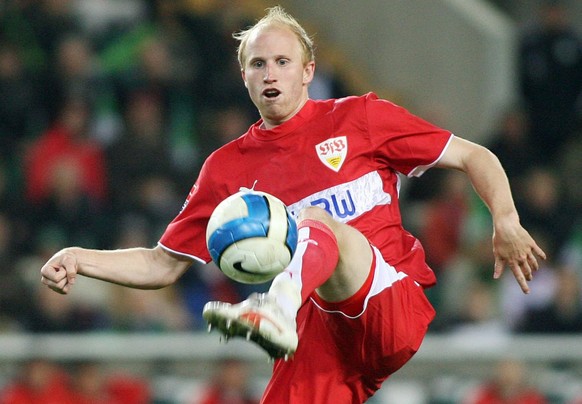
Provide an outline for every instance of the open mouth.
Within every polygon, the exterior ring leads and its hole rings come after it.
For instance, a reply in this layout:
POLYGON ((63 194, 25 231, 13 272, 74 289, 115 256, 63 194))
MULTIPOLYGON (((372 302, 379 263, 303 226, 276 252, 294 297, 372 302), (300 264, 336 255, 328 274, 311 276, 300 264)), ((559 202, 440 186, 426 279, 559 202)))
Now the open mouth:
POLYGON ((279 90, 275 89, 267 89, 263 91, 263 96, 270 99, 275 98, 281 93, 279 90))

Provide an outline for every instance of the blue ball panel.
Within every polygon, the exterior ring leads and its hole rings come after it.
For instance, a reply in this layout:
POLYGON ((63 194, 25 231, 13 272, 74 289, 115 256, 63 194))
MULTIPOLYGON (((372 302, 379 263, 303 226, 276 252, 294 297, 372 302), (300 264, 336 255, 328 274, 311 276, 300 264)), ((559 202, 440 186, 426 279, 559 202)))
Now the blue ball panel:
POLYGON ((255 194, 245 194, 241 197, 246 204, 248 211, 248 217, 253 218, 253 220, 259 221, 263 223, 268 232, 270 217, 270 209, 268 201, 264 196, 255 194))
POLYGON ((287 212, 287 221, 288 227, 286 241, 286 245, 290 252, 290 256, 293 257, 297 247, 298 238, 298 234, 297 227, 296 223, 292 216, 287 212))
POLYGON ((219 262, 221 255, 226 248, 232 244, 240 240, 252 237, 265 237, 267 234, 267 230, 262 222, 245 217, 245 218, 236 219, 225 223, 219 228, 215 230, 208 240, 209 251, 214 261, 219 262))

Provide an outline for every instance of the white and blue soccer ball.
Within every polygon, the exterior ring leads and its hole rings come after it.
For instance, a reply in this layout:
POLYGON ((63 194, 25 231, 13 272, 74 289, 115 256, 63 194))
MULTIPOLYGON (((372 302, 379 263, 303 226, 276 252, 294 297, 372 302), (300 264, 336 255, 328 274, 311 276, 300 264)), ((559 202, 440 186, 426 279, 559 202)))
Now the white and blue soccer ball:
POLYGON ((251 190, 243 190, 226 198, 216 207, 211 216, 207 228, 206 237, 208 249, 213 260, 223 273, 232 279, 241 283, 254 284, 263 283, 271 280, 288 266, 295 252, 297 245, 297 228, 295 220, 288 212, 284 203, 272 195, 262 192, 251 190))

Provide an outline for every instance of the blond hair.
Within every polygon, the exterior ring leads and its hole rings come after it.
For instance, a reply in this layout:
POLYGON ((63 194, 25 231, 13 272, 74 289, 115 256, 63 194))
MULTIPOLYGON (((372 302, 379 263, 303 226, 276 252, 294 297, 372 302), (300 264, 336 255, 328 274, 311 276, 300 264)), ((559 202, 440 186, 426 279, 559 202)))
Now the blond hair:
POLYGON ((233 38, 239 41, 239 45, 237 49, 237 55, 240 66, 244 69, 246 47, 251 34, 262 28, 270 26, 282 26, 288 28, 297 36, 303 51, 303 62, 306 63, 315 60, 314 49, 314 44, 312 39, 294 17, 289 14, 280 6, 277 6, 267 9, 267 14, 263 17, 254 25, 248 28, 233 34, 233 38))

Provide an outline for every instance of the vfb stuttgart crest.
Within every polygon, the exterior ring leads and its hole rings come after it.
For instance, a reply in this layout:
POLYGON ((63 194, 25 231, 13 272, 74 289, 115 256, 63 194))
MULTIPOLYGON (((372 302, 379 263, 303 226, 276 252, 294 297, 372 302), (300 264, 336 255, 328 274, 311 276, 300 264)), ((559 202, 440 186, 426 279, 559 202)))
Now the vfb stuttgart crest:
POLYGON ((338 173, 345 160, 348 148, 346 136, 341 136, 339 137, 331 138, 315 146, 317 154, 322 163, 336 172, 338 173))

